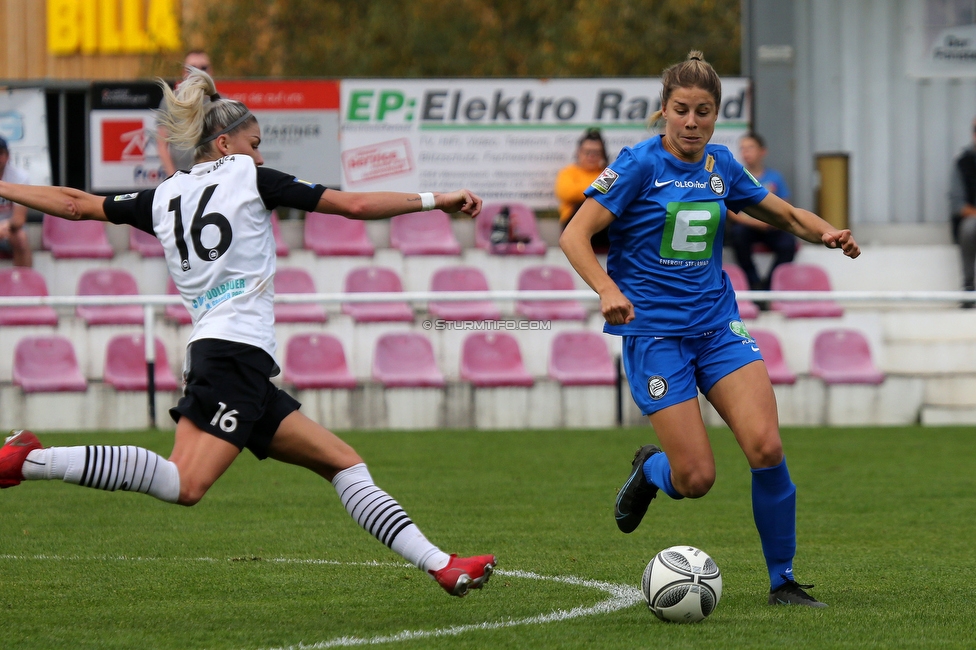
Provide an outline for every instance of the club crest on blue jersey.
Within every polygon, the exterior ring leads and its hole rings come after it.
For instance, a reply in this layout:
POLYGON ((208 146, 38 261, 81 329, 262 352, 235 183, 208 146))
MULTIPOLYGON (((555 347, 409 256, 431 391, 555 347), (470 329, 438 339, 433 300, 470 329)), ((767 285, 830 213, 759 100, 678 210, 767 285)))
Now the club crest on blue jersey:
POLYGON ((619 177, 619 175, 610 168, 607 168, 592 182, 591 187, 604 194, 607 193, 619 177))
POLYGON ((709 178, 709 187, 715 194, 721 196, 726 193, 726 187, 723 179, 716 173, 712 173, 709 178))

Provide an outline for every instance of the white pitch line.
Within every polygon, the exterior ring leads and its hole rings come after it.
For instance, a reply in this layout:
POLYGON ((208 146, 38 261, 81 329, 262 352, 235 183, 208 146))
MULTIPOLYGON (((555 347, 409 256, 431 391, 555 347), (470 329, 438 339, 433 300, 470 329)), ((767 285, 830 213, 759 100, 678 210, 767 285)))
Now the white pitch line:
MULTIPOLYGON (((368 637, 345 636, 311 644, 301 644, 265 649, 270 650, 324 650, 328 648, 373 645, 439 637, 455 636, 474 630, 493 630, 526 625, 543 624, 614 612, 631 606, 643 600, 643 596, 637 588, 629 585, 592 580, 571 576, 547 576, 532 572, 513 570, 496 570, 494 574, 522 579, 543 580, 601 590, 610 597, 591 606, 581 606, 566 610, 562 609, 528 617, 446 627, 429 630, 404 630, 391 635, 368 637)), ((194 558, 188 560, 121 556, 102 556, 90 557, 47 555, 21 556, 0 554, 0 560, 88 561, 93 560, 145 562, 165 561, 216 562, 234 561, 236 559, 194 558)), ((357 562, 317 559, 272 558, 253 558, 243 557, 241 561, 250 560, 281 563, 334 565, 338 566, 407 567, 413 566, 405 563, 357 562)))

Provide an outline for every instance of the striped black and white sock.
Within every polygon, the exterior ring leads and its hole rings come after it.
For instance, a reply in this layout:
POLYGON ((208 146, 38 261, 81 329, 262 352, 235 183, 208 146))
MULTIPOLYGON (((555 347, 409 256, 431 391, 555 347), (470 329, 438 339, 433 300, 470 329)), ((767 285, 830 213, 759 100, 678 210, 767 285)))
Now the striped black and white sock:
POLYGON ((175 464, 148 450, 133 446, 77 446, 73 447, 54 447, 30 451, 24 463, 22 472, 26 480, 49 480, 60 479, 66 482, 109 491, 121 490, 148 494, 166 502, 175 503, 179 497, 180 482, 178 469, 175 464))
POLYGON ((333 478, 332 482, 344 507, 357 523, 393 551, 426 572, 441 569, 449 562, 450 557, 428 541, 395 499, 375 484, 365 464, 360 463, 340 472, 333 478))

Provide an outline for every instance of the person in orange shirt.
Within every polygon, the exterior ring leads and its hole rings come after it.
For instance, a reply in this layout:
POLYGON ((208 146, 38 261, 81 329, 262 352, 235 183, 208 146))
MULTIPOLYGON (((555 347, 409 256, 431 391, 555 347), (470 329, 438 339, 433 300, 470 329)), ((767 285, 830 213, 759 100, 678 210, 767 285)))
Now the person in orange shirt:
MULTIPOLYGON (((605 168, 609 161, 606 150, 606 146, 599 129, 589 128, 579 140, 576 155, 576 162, 563 168, 557 175, 554 192, 559 202, 559 213, 560 225, 564 229, 585 200, 584 190, 591 185, 605 168)), ((592 242, 594 248, 606 252, 609 246, 606 230, 594 235, 592 242)))

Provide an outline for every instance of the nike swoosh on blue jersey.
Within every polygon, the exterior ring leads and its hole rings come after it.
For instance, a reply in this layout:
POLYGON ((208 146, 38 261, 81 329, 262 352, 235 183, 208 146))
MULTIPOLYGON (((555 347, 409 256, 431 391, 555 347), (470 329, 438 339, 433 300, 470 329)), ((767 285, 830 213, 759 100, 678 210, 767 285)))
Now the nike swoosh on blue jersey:
POLYGON ((673 178, 672 180, 665 181, 661 182, 662 181, 656 180, 654 181, 656 187, 663 187, 670 184, 674 182, 673 178))

